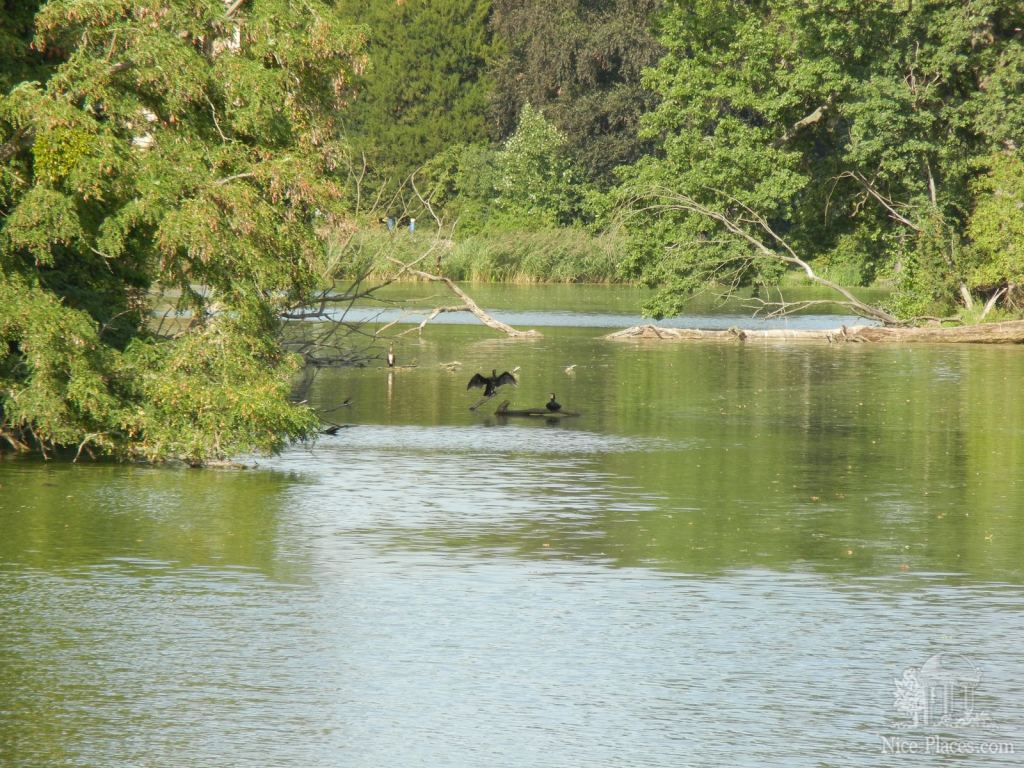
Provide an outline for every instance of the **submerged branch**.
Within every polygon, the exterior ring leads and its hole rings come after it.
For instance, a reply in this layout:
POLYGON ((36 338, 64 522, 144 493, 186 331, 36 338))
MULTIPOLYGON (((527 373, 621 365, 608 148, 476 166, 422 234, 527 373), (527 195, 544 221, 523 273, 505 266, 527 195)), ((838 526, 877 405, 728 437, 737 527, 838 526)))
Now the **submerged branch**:
POLYGON ((831 307, 838 306, 847 308, 856 313, 857 308, 848 302, 829 299, 799 300, 791 302, 781 299, 777 301, 769 301, 754 297, 749 300, 755 303, 744 305, 749 309, 754 310, 754 316, 766 319, 776 319, 817 306, 827 306, 831 307))

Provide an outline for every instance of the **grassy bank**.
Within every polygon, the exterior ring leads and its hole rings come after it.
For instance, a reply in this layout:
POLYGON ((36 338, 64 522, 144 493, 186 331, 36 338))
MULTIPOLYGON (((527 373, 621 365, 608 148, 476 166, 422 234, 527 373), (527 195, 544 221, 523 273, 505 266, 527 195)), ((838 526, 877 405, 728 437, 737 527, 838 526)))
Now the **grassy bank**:
MULTIPOLYGON (((580 229, 502 232, 474 235, 452 241, 440 241, 421 264, 423 269, 459 281, 519 283, 604 283, 623 282, 617 269, 624 247, 620 237, 613 235, 594 236, 580 229)), ((410 233, 403 228, 392 233, 377 231, 358 233, 336 259, 338 266, 348 276, 364 273, 377 280, 391 277, 398 270, 391 258, 407 263, 419 257, 431 244, 434 233, 427 230, 410 233)))

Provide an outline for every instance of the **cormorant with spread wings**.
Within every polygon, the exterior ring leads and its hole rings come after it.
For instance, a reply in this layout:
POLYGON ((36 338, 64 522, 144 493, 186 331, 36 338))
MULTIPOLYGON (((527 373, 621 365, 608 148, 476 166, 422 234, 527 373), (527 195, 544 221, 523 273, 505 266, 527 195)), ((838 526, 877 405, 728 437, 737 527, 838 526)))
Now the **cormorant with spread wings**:
POLYGON ((493 395, 498 388, 506 384, 516 385, 517 381, 514 375, 507 371, 499 375, 497 374, 496 369, 492 369, 492 373, 490 377, 486 377, 479 373, 474 374, 467 386, 467 390, 476 387, 484 387, 484 397, 489 397, 493 395))

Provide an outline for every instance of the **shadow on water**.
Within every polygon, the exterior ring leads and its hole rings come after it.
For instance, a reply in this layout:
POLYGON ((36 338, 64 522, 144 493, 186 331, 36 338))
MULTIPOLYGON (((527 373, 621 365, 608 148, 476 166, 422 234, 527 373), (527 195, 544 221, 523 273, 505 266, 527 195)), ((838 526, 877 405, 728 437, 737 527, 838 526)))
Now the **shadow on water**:
POLYGON ((209 471, 83 463, 75 465, 18 459, 0 464, 0 483, 3 487, 0 522, 4 535, 0 540, 0 566, 73 570, 117 561, 149 568, 231 568, 251 570, 272 578, 286 578, 292 566, 278 557, 282 509, 288 488, 304 480, 274 472, 232 471, 209 471))
MULTIPOLYGON (((726 329, 731 327, 754 328, 837 328, 841 325, 870 324, 875 322, 849 315, 845 308, 835 305, 814 305, 813 309, 779 318, 764 318, 753 315, 764 306, 745 289, 728 298, 710 293, 693 296, 681 307, 680 315, 655 321, 640 314, 638 309, 653 297, 655 291, 637 286, 553 284, 505 285, 464 284, 478 304, 506 323, 522 327, 622 328, 643 323, 676 328, 726 329)), ((350 321, 420 323, 434 306, 449 303, 450 295, 438 290, 436 284, 398 283, 383 288, 377 295, 393 304, 384 310, 379 303, 365 303, 348 309, 344 316, 350 321)), ((808 285, 785 288, 786 301, 833 300, 837 294, 828 289, 808 285)), ((478 321, 467 313, 446 313, 430 322, 441 325, 476 325, 478 321)), ((883 301, 889 292, 879 289, 863 289, 857 293, 867 302, 883 301)), ((769 302, 781 298, 776 289, 770 289, 761 298, 769 302)))

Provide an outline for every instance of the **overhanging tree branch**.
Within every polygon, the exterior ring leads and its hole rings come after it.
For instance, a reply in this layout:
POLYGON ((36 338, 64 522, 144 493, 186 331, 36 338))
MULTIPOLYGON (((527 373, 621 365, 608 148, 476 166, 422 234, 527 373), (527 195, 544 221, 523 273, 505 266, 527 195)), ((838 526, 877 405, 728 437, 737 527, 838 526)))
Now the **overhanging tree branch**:
POLYGON ((897 203, 880 192, 862 173, 855 171, 848 171, 839 175, 836 179, 850 178, 858 182, 864 189, 866 193, 880 203, 886 210, 892 219, 902 224, 917 233, 924 231, 920 226, 899 212, 897 203))
POLYGON ((428 251, 410 264, 406 264, 393 257, 388 257, 388 261, 399 267, 399 274, 411 274, 428 281, 442 283, 463 302, 463 306, 458 308, 448 307, 436 308, 420 326, 420 330, 430 320, 442 313, 457 311, 469 311, 488 327, 502 332, 511 337, 536 337, 540 335, 538 331, 532 330, 521 331, 493 317, 486 312, 467 294, 450 279, 442 275, 437 275, 415 268, 414 264, 424 259, 430 252, 428 251))
POLYGON ((409 178, 410 186, 424 208, 434 220, 437 226, 437 234, 430 248, 409 264, 393 257, 388 257, 388 261, 400 267, 395 279, 404 274, 411 274, 428 281, 442 283, 463 302, 462 309, 450 307, 437 307, 419 327, 421 329, 432 319, 443 313, 457 311, 469 311, 488 327, 499 331, 511 337, 536 337, 540 335, 536 330, 521 331, 493 317, 486 312, 466 293, 450 279, 442 275, 430 273, 416 267, 433 253, 440 253, 439 249, 449 243, 450 239, 442 237, 445 227, 444 222, 427 199, 421 194, 415 185, 415 171, 409 178))
POLYGON ((730 196, 726 196, 730 203, 746 212, 744 217, 735 217, 702 203, 687 194, 663 188, 653 190, 653 196, 662 201, 647 207, 656 210, 683 210, 716 222, 733 235, 746 243, 762 257, 799 268, 811 282, 833 290, 842 296, 845 301, 839 303, 850 308, 859 314, 879 321, 887 325, 901 324, 899 319, 882 309, 862 301, 846 288, 816 274, 811 266, 797 255, 790 245, 772 228, 764 217, 740 201, 730 196), (747 223, 752 224, 771 240, 778 247, 774 248, 767 246, 762 238, 754 235, 745 227, 747 223))

